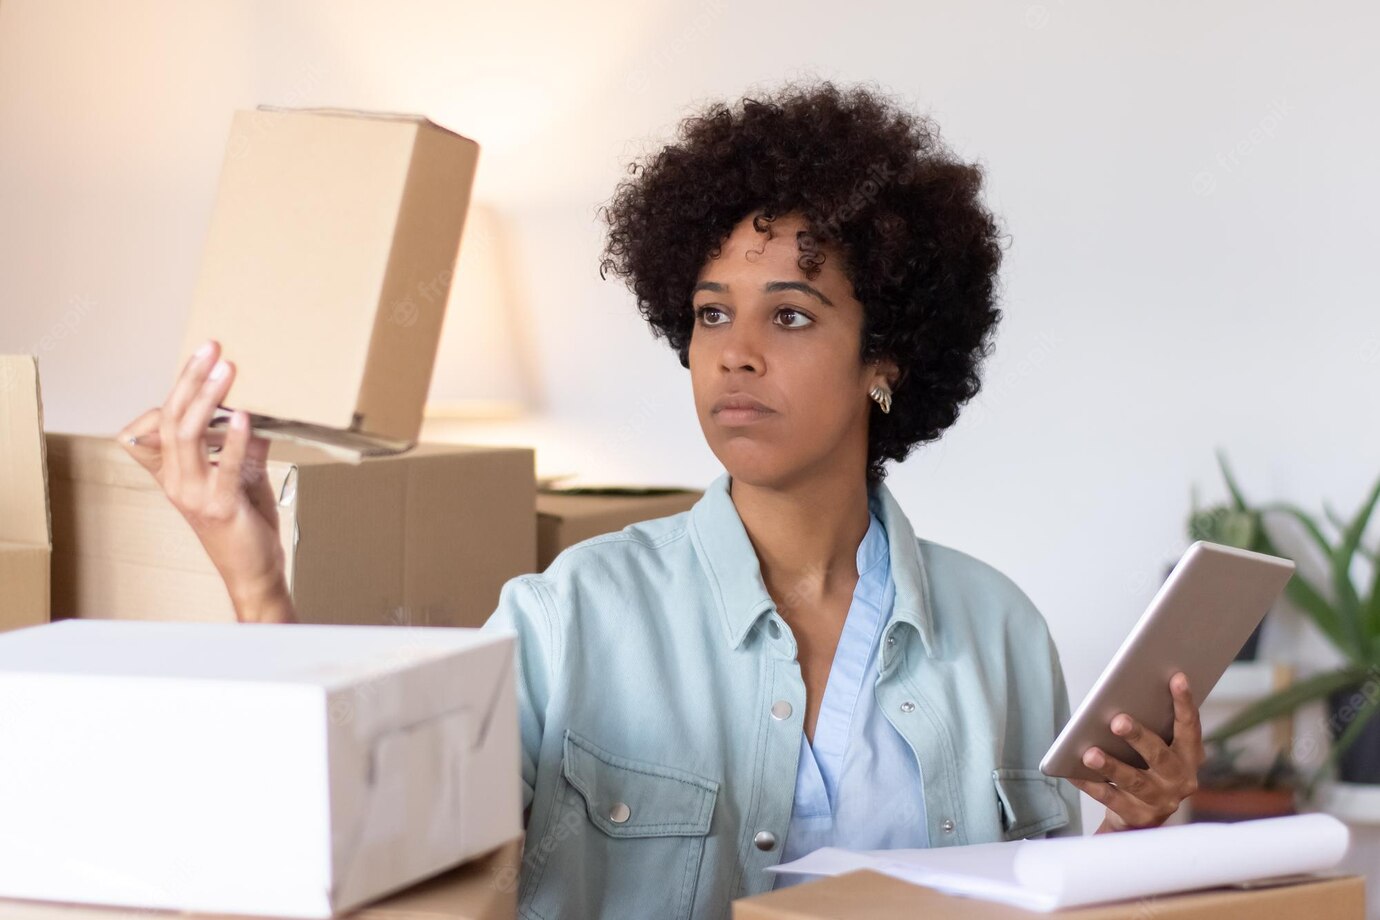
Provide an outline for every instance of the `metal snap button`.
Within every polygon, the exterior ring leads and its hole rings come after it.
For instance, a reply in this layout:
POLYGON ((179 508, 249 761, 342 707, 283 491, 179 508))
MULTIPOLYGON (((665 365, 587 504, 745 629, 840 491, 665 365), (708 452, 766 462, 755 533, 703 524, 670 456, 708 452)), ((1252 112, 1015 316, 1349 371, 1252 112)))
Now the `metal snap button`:
POLYGON ((621 801, 613 805, 609 812, 609 820, 616 824, 622 824, 629 820, 631 813, 630 807, 621 801))
POLYGON ((772 704, 770 711, 772 716, 778 721, 782 721, 790 717, 793 711, 791 704, 785 700, 778 700, 772 704))
POLYGON ((955 827, 955 822, 950 818, 945 818, 941 823, 941 829, 946 833, 952 833, 955 827))
POLYGON ((913 712, 915 708, 914 702, 908 700, 901 703, 899 708, 902 712, 907 713, 913 712))
POLYGON ((759 850, 766 851, 770 851, 774 849, 777 843, 777 839, 775 835, 768 831, 759 831, 754 837, 754 844, 759 850))
POLYGON ((895 635, 888 635, 886 639, 886 643, 887 647, 894 647, 896 640, 895 635))

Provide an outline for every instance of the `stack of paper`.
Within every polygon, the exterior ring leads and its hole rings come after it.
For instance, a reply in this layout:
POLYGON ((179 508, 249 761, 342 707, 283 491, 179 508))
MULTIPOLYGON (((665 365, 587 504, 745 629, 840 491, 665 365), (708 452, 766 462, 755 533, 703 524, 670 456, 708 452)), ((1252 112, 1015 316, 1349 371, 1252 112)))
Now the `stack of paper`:
POLYGON ((835 875, 860 869, 869 869, 947 893, 989 900, 1043 912, 1069 907, 1196 889, 1292 874, 1315 872, 1333 867, 1345 856, 1350 834, 1342 822, 1326 814, 1307 814, 1232 823, 1201 823, 1079 837, 1025 840, 944 848, 853 851, 825 847, 792 862, 773 867, 773 871, 814 875, 835 875))

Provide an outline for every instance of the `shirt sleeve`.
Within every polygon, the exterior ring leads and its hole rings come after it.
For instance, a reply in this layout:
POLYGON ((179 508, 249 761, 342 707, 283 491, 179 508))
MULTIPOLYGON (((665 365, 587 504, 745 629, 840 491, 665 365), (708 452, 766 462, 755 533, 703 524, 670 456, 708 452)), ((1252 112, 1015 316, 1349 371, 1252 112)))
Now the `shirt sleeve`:
MULTIPOLYGON (((1051 737, 1051 743, 1071 717, 1071 710, 1069 696, 1057 647, 1051 637, 1048 641, 1051 666, 1054 713, 1054 733, 1051 737)), ((1068 823, 1049 832, 1048 837, 1083 836, 1081 809, 1081 792, 1066 779, 1060 778, 1058 782, 1059 793, 1067 806, 1070 818, 1068 823)))
POLYGON ((515 659, 516 693, 520 732, 520 759, 523 793, 522 807, 525 813, 533 799, 548 704, 556 671, 557 645, 553 619, 537 575, 527 574, 509 579, 502 587, 497 608, 480 629, 511 632, 517 635, 515 659))

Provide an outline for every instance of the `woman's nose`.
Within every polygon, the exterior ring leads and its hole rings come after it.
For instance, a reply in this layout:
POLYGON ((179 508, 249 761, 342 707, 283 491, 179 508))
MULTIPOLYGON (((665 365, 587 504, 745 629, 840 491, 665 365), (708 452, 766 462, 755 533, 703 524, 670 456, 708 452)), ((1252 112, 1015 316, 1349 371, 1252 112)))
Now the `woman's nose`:
POLYGON ((765 363, 760 341, 756 333, 740 325, 730 329, 724 338, 720 356, 721 366, 726 370, 745 370, 760 373, 765 363))

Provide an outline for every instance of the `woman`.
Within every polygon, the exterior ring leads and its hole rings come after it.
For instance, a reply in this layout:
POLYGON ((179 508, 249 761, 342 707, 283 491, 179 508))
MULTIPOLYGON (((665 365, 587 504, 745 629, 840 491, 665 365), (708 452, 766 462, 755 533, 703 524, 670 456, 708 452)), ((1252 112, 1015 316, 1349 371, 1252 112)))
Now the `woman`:
MULTIPOLYGON (((917 537, 884 482, 885 464, 940 436, 979 387, 978 369, 995 329, 999 228, 979 199, 981 173, 943 148, 932 124, 863 89, 841 90, 827 83, 709 108, 683 123, 679 139, 633 169, 603 213, 610 230, 603 268, 627 279, 643 315, 689 370, 701 429, 725 469, 693 509, 589 540, 565 550, 544 572, 510 579, 486 628, 517 632, 526 844, 520 892, 523 913, 536 917, 726 917, 731 899, 770 889, 779 878, 764 869, 826 845, 860 848, 941 846, 1080 832, 1078 788, 1107 806, 1100 832, 1159 825, 1193 789, 1202 751, 1197 710, 1181 674, 1170 684, 1177 716, 1172 745, 1130 720, 1124 735, 1148 762, 1144 771, 1090 749, 1086 759, 1107 782, 1067 782, 1042 776, 1036 765, 1070 713, 1060 661, 1042 616, 1011 580, 973 557, 917 537)), ((291 621, 273 502, 262 471, 266 448, 236 411, 217 463, 206 460, 205 426, 232 386, 234 369, 210 342, 190 361, 165 404, 130 424, 122 439, 157 430, 164 450, 129 445, 195 527, 245 621, 291 621)))

